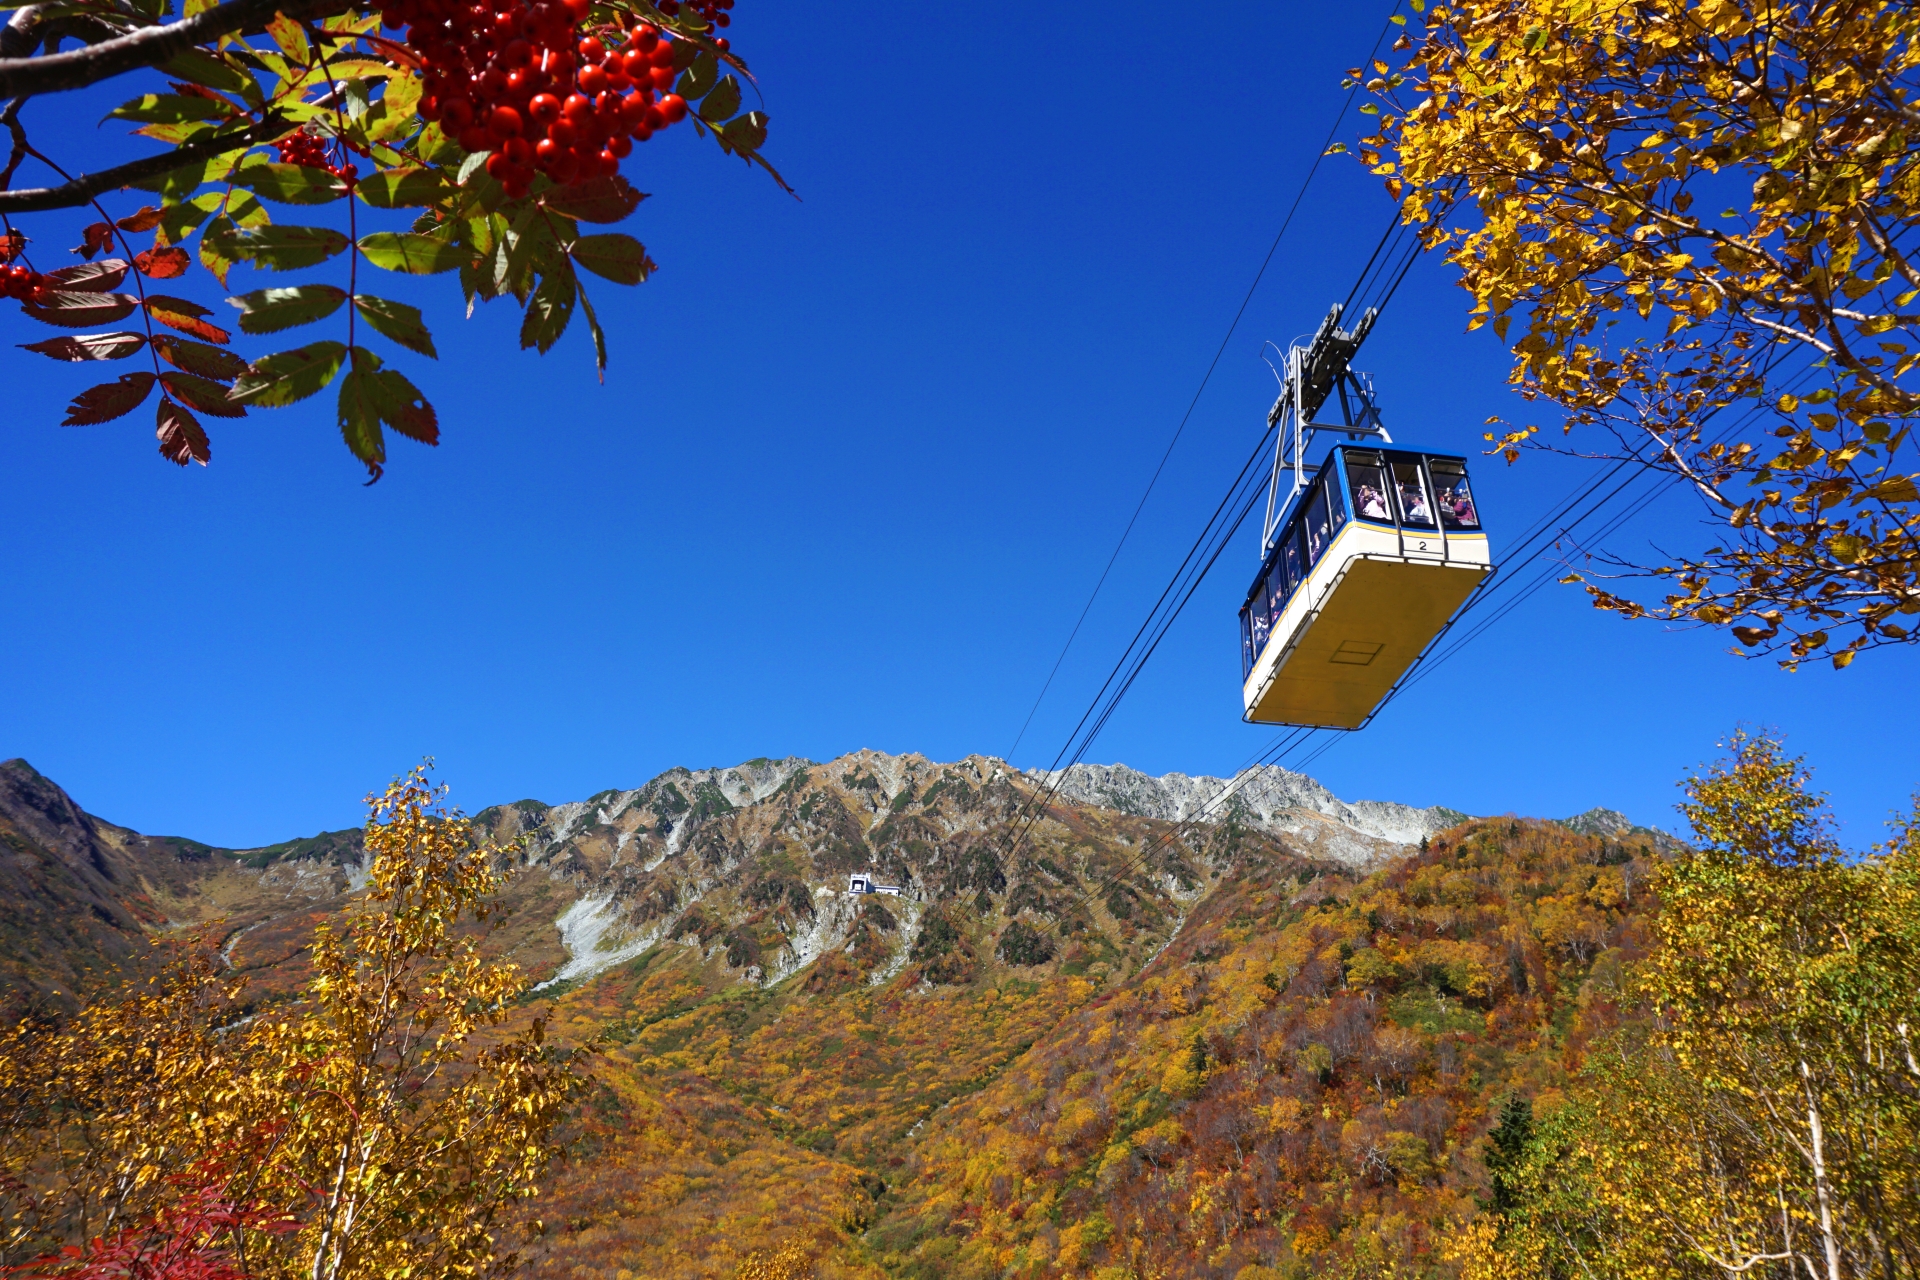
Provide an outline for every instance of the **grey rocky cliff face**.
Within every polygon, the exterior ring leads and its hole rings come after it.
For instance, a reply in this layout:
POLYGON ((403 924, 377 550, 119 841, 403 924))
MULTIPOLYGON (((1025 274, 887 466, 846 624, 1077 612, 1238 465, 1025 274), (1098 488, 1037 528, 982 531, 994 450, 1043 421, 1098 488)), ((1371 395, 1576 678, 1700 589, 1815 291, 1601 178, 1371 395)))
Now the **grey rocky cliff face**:
MULTIPOLYGON (((1174 772, 1157 778, 1126 766, 1077 764, 1065 770, 1057 791, 1061 799, 1077 804, 1094 805, 1149 818, 1178 822, 1196 818, 1214 824, 1232 816, 1242 823, 1275 833, 1298 834, 1304 813, 1328 819, 1372 839, 1398 845, 1409 845, 1463 821, 1469 815, 1444 807, 1416 808, 1398 803, 1364 800, 1346 804, 1313 778, 1275 766, 1254 768, 1231 797, 1219 803, 1231 780, 1174 772)), ((1061 774, 1031 770, 1028 776, 1047 783, 1061 774)))

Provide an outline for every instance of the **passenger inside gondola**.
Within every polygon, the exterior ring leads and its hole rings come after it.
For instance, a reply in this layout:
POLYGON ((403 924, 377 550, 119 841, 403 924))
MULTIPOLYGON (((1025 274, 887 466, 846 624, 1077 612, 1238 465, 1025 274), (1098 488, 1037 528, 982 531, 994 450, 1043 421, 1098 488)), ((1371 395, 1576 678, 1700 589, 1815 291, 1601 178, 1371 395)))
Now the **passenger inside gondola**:
POLYGON ((1442 498, 1443 512, 1449 524, 1464 527, 1474 527, 1479 523, 1467 484, 1464 478, 1455 483, 1442 498))
POLYGON ((1397 494, 1403 519, 1407 524, 1432 525, 1435 519, 1428 502, 1419 464, 1411 462, 1394 462, 1392 466, 1397 494))
POLYGON ((1362 483, 1357 489, 1355 504, 1360 518, 1386 521, 1390 519, 1384 496, 1371 485, 1362 483))

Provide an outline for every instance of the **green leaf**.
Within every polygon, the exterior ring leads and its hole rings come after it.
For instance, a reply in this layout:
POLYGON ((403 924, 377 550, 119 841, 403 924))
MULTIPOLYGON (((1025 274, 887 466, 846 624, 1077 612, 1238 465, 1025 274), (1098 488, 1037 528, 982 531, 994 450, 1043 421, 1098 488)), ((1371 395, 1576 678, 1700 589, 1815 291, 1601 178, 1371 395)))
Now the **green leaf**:
POLYGON ((740 107, 742 98, 739 81, 731 74, 722 77, 702 101, 699 107, 699 115, 710 123, 718 123, 731 117, 740 107))
POLYGON ((228 389, 224 384, 186 372, 165 372, 160 375, 160 381, 167 392, 191 407, 215 416, 232 418, 245 417, 245 407, 229 399, 228 389))
POLYGON ((323 340, 292 350, 263 357, 253 362, 236 381, 228 397, 237 402, 265 407, 283 407, 316 394, 332 381, 347 352, 346 346, 338 341, 323 340))
POLYGON ((605 335, 585 289, 583 285, 578 285, 578 295, 581 309, 587 321, 594 346, 597 375, 604 385, 604 376, 608 361, 605 335))
POLYGON ((223 288, 228 287, 228 274, 235 263, 234 259, 226 255, 223 248, 231 234, 237 230, 232 220, 224 215, 213 220, 202 234, 199 243, 199 258, 203 266, 213 274, 223 288))
POLYGON ((239 324, 242 331, 254 334, 275 332, 321 319, 338 309, 348 296, 344 290, 330 285, 311 284, 291 287, 263 289, 228 300, 231 304, 242 309, 239 324))
POLYGON ((343 436, 358 459, 375 469, 385 460, 382 424, 428 446, 438 444, 437 414, 420 393, 399 371, 382 368, 372 353, 356 348, 352 365, 342 382, 339 395, 339 420, 343 436))
POLYGON ((604 224, 618 223, 633 213, 645 196, 632 187, 623 176, 615 175, 572 184, 547 195, 543 201, 548 209, 581 221, 604 224))
POLYGON ((754 111, 736 117, 717 129, 716 133, 728 150, 741 153, 755 153, 766 141, 768 116, 763 112, 754 111))
POLYGON ((583 237, 573 244, 569 252, 578 265, 605 279, 624 285, 636 285, 644 281, 656 265, 647 255, 643 245, 631 236, 618 232, 583 237))
POLYGON ((170 205, 162 211, 156 230, 161 242, 167 244, 178 244, 219 208, 224 198, 224 193, 217 190, 203 193, 191 200, 170 205))
POLYGON ((131 295, 112 293, 78 292, 53 292, 42 295, 40 302, 22 302, 22 311, 36 320, 65 327, 82 328, 117 322, 129 315, 139 306, 139 299, 131 295))
POLYGON ((691 102, 703 97, 713 90, 719 78, 719 62, 712 52, 703 48, 698 51, 693 61, 680 76, 675 89, 682 97, 691 102))
POLYGON ((247 363, 241 356, 220 347, 160 333, 153 338, 153 347, 165 360, 186 372, 229 383, 247 370, 247 363))
POLYGON ((136 135, 150 138, 175 146, 205 138, 220 131, 222 125, 211 121, 187 120, 145 124, 132 131, 136 135))
POLYGON ((252 78, 244 74, 217 55, 196 47, 191 47, 159 66, 161 71, 173 78, 228 93, 241 93, 254 84, 252 78))
POLYGON ((234 184, 251 190, 264 199, 287 204, 324 204, 347 195, 345 183, 324 169, 283 163, 253 161, 242 165, 234 175, 234 184))
POLYGON ((145 400, 157 380, 152 372, 122 374, 116 382, 98 385, 82 392, 70 404, 62 426, 93 425, 106 422, 125 415, 145 400))
POLYGON ((69 362, 82 362, 125 358, 138 352, 147 342, 145 335, 130 331, 85 335, 63 335, 30 344, 20 344, 24 349, 69 362))
POLYGON ((117 118, 146 123, 172 124, 191 121, 223 120, 241 113, 235 106, 195 95, 179 94, 146 94, 122 104, 111 111, 106 118, 117 118))
POLYGON ((437 237, 411 232, 375 232, 359 240, 359 249, 371 264, 384 269, 411 274, 434 274, 457 268, 468 255, 462 249, 437 237))
POLYGON ((257 267, 285 271, 311 267, 340 253, 351 243, 346 235, 329 228, 288 225, 270 225, 252 229, 233 228, 230 223, 224 227, 211 227, 203 241, 217 239, 214 251, 229 260, 251 262, 257 267))
POLYGON ((411 306, 381 298, 360 294, 353 298, 357 309, 375 331, 409 349, 432 358, 437 358, 437 353, 419 310, 411 306))
POLYGON ((367 204, 376 208, 420 207, 432 205, 449 193, 442 175, 437 169, 405 167, 379 170, 357 185, 356 194, 367 204))
POLYGON ((520 336, 522 348, 535 347, 543 354, 550 350, 569 325, 577 293, 575 277, 570 265, 549 272, 535 291, 527 307, 520 336))

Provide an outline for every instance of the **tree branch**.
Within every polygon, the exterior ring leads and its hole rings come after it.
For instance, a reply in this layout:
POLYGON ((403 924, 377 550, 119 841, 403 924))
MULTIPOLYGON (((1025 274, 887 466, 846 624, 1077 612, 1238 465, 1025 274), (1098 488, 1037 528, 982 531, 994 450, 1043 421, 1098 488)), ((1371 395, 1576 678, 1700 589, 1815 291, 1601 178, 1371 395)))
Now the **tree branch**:
POLYGON ((84 205, 99 194, 167 173, 190 163, 254 146, 279 136, 287 131, 290 122, 277 113, 269 113, 262 121, 237 131, 218 133, 181 145, 173 150, 75 178, 58 187, 0 191, 0 213, 36 212, 84 205))
POLYGON ((263 27, 278 11, 297 18, 315 18, 351 9, 350 0, 229 0, 183 21, 142 29, 94 45, 35 58, 0 58, 0 98, 79 89, 139 68, 164 63, 191 47, 251 28, 263 27))

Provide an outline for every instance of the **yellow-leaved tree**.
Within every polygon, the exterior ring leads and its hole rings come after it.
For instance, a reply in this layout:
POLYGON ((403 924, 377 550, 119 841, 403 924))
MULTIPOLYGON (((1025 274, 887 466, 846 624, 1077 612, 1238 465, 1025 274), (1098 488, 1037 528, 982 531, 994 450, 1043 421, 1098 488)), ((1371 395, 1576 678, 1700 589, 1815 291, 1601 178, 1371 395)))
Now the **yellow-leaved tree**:
MULTIPOLYGON (((1360 148, 1431 246, 1443 246, 1475 303, 1471 327, 1490 323, 1513 350, 1512 380, 1526 397, 1558 406, 1567 431, 1611 433, 1606 452, 1666 472, 1696 492, 1717 529, 1718 543, 1653 566, 1613 559, 1606 575, 1663 580, 1665 598, 1650 604, 1589 582, 1596 604, 1624 613, 1724 626, 1753 653, 1777 653, 1787 665, 1824 653, 1842 667, 1861 649, 1915 640, 1920 603, 1920 494, 1911 424, 1920 405, 1920 146, 1920 8, 1905 0, 1467 0, 1432 7, 1410 0, 1425 15, 1395 47, 1406 59, 1354 71, 1378 96, 1379 129, 1360 148)), ((1523 444, 1546 447, 1534 425, 1487 436, 1514 461, 1523 444)))
POLYGON ((65 1027, 15 1026, 0 1041, 0 1238, 0 1261, 73 1275, 255 1276, 333 1280, 401 1276, 480 1276, 515 1264, 509 1209, 535 1192, 554 1151, 551 1134, 572 1105, 580 1078, 575 1054, 546 1043, 543 1018, 518 1008, 526 982, 515 966, 487 958, 472 925, 486 921, 499 850, 479 844, 471 826, 417 770, 369 801, 367 892, 344 916, 315 930, 312 980, 297 999, 250 1009, 243 989, 204 954, 189 954, 136 993, 88 1008, 65 1027))
POLYGON ((1688 783, 1687 813, 1701 844, 1677 856, 1657 877, 1656 945, 1633 981, 1648 1017, 1630 1023, 1590 1058, 1566 1107, 1543 1119, 1528 1151, 1495 1181, 1501 1217, 1460 1237, 1468 1277, 1671 1275, 1890 1280, 1920 1271, 1920 899, 1920 811, 1902 820, 1894 840, 1864 856, 1849 856, 1835 843, 1804 766, 1771 738, 1736 736, 1729 760, 1688 783))

